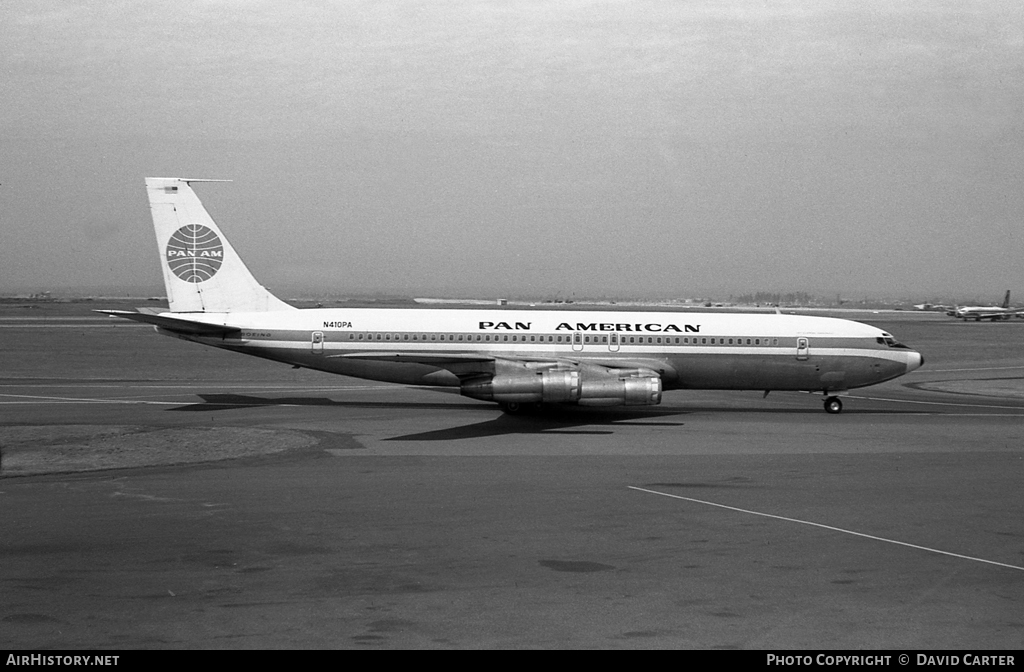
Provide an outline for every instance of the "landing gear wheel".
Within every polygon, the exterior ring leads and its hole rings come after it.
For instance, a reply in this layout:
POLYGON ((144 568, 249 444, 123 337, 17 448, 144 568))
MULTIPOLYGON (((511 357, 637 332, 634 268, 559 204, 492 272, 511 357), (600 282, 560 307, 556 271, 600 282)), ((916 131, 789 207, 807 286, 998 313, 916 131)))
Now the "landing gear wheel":
POLYGON ((518 402, 506 402, 499 405, 503 413, 512 415, 520 413, 523 409, 521 404, 518 402))
POLYGON ((827 397, 824 403, 824 407, 825 411, 831 414, 837 414, 841 412, 843 407, 842 401, 836 397, 827 397))

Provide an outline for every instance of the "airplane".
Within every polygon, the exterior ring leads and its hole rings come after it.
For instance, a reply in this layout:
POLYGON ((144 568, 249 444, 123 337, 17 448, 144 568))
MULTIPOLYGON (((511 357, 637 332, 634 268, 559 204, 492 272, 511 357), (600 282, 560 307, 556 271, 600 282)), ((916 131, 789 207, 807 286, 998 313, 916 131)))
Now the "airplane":
POLYGON ((643 406, 660 404, 665 390, 801 391, 823 394, 827 413, 842 412, 840 396, 851 390, 896 378, 923 366, 924 357, 879 328, 848 320, 803 315, 557 310, 374 308, 294 308, 259 284, 193 191, 191 184, 224 180, 152 177, 145 180, 159 250, 169 309, 103 310, 97 312, 153 325, 163 335, 328 373, 408 385, 453 387, 466 397, 496 403, 509 415, 541 405, 643 406))
POLYGON ((959 319, 979 321, 987 319, 992 321, 1003 320, 1009 320, 1015 317, 1024 319, 1024 309, 1010 307, 1010 290, 1006 290, 1002 306, 958 306, 951 312, 946 313, 959 319))
POLYGON ((916 311, 929 311, 942 312, 946 313, 947 311, 954 310, 954 307, 948 305, 940 304, 922 303, 924 304, 916 304, 913 306, 916 311))

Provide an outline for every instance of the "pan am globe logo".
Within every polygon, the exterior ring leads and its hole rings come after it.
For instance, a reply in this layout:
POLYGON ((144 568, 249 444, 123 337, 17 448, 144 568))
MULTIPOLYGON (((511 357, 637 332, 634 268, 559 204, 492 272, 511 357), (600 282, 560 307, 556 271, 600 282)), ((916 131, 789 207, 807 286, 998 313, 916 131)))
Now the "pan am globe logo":
POLYGON ((223 245, 216 233, 204 225, 190 224, 180 228, 171 235, 166 248, 166 259, 171 271, 181 280, 192 283, 200 283, 210 279, 221 267, 223 260, 223 245))

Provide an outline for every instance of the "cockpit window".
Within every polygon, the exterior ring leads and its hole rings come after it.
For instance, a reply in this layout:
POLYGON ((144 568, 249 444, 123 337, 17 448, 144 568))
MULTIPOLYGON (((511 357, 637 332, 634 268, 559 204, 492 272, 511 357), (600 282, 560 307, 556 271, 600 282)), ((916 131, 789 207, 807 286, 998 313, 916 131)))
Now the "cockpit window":
POLYGON ((883 335, 875 338, 878 344, 883 344, 891 348, 900 348, 907 349, 907 346, 899 342, 893 337, 887 333, 883 333, 883 335))

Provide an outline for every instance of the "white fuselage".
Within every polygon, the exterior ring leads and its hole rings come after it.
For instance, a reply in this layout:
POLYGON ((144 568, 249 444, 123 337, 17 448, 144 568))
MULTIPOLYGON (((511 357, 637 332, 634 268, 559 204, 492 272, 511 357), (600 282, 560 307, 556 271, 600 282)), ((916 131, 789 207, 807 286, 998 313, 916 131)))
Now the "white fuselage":
POLYGON ((841 319, 795 315, 524 310, 394 309, 308 309, 270 312, 189 314, 189 319, 239 329, 222 336, 175 335, 182 338, 305 367, 362 378, 411 384, 459 386, 459 361, 508 360, 546 368, 561 362, 653 371, 661 377, 665 388, 840 391, 881 382, 917 369, 923 362, 920 354, 895 342, 890 335, 872 326, 841 319))

